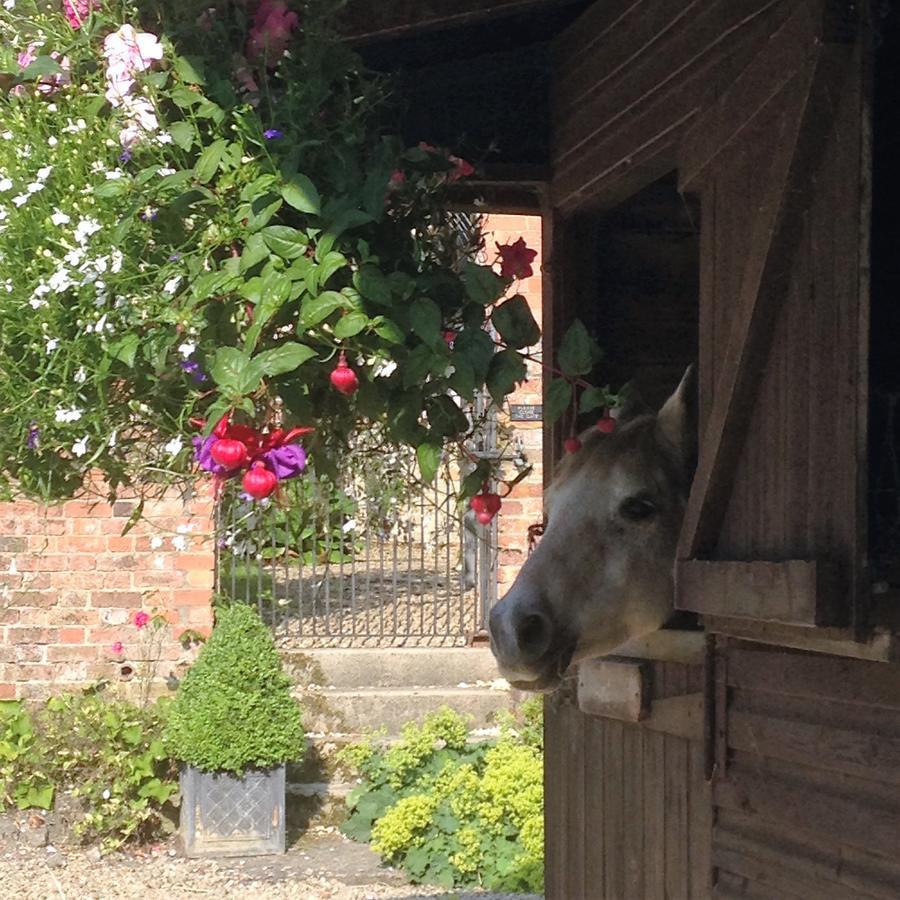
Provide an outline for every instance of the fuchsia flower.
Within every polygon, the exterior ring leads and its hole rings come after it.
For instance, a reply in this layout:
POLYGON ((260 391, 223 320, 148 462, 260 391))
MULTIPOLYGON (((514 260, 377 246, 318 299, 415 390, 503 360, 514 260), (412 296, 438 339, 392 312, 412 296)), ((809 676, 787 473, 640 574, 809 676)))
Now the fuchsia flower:
POLYGON ((294 31, 299 25, 299 18, 296 12, 289 11, 284 0, 261 0, 252 26, 249 33, 246 49, 246 57, 253 62, 265 61, 268 68, 274 68, 287 49, 294 31))
POLYGON ((134 625, 140 629, 144 628, 150 621, 150 615, 144 611, 138 611, 134 617, 134 625))
POLYGON ((533 275, 532 263, 537 255, 537 251, 527 247, 523 238, 520 237, 517 241, 511 244, 503 245, 496 244, 501 260, 501 277, 506 278, 526 278, 533 275))
POLYGON ((94 6, 93 0, 63 0, 63 10, 66 18, 70 26, 74 29, 79 29, 84 22, 88 17, 94 6))
POLYGON ((124 651, 123 643, 121 641, 117 641, 112 644, 111 650, 113 655, 117 656, 121 656, 124 651))

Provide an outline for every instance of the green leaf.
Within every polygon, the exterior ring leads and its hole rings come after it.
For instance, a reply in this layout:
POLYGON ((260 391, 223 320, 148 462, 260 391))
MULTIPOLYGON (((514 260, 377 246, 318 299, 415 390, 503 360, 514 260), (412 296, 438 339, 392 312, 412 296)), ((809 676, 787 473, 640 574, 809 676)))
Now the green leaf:
POLYGON ((566 376, 578 376, 590 373, 595 363, 601 358, 602 354, 598 346, 581 321, 576 319, 567 331, 561 342, 558 354, 559 367, 566 376))
POLYGON ((334 336, 339 339, 345 339, 354 336, 364 329, 369 323, 369 318, 364 313, 356 311, 352 311, 343 316, 336 324, 334 330, 334 336))
POLYGON ((488 369, 495 354, 495 346, 489 335, 481 328, 467 328, 458 334, 454 341, 453 360, 455 365, 458 357, 463 357, 469 362, 473 369, 476 380, 482 383, 487 376, 488 369))
POLYGON ((435 302, 427 298, 417 298, 409 308, 409 319, 411 330, 425 342, 431 344, 440 339, 441 323, 442 318, 440 309, 435 302))
POLYGON ((467 295, 474 302, 486 306, 496 301, 504 292, 507 286, 505 281, 493 271, 492 267, 479 265, 467 260, 462 267, 461 276, 467 295))
POLYGON ((519 349, 535 345, 540 339, 540 328, 535 320, 527 301, 522 295, 516 295, 495 308, 491 317, 492 323, 507 345, 512 348, 519 349))
POLYGON ((62 74, 63 68, 53 58, 48 55, 41 55, 36 58, 21 72, 20 77, 23 80, 32 80, 46 76, 62 74))
POLYGON ((142 728, 138 725, 133 725, 123 729, 121 733, 124 740, 133 746, 135 746, 140 743, 142 736, 142 728))
POLYGON ((19 809, 35 808, 42 809, 50 809, 53 803, 54 789, 53 785, 45 785, 38 787, 33 785, 29 785, 26 791, 18 797, 17 795, 16 804, 19 809))
POLYGON ((265 194, 255 199, 251 205, 251 214, 248 219, 247 224, 247 229, 252 232, 257 231, 265 226, 282 206, 282 200, 274 194, 265 194))
POLYGON ((372 320, 375 332, 378 336, 392 344, 402 344, 405 338, 404 333, 395 322, 382 316, 379 316, 372 320))
POLYGON ((262 236, 257 234, 252 234, 248 239, 242 251, 240 259, 240 272, 246 272, 263 260, 269 258, 270 252, 262 236))
POLYGON ((212 362, 210 373, 219 388, 225 391, 237 391, 242 378, 242 374, 249 361, 244 353, 234 347, 223 346, 218 348, 212 362))
POLYGON ((608 392, 605 388, 599 387, 591 387, 584 390, 580 397, 579 408, 579 412, 584 413, 590 412, 602 407, 605 408, 610 405, 610 397, 608 392))
POLYGON ((303 255, 306 251, 309 242, 303 232, 287 226, 275 225, 263 228, 261 234, 266 245, 273 251, 286 260, 291 260, 303 255))
POLYGON ((344 308, 347 304, 347 299, 340 293, 333 291, 326 291, 318 296, 304 299, 301 305, 300 314, 300 323, 303 328, 309 328, 323 321, 337 309, 344 308))
POLYGON ((175 58, 174 67, 181 80, 188 84, 205 85, 205 77, 203 64, 202 60, 197 57, 189 56, 179 56, 175 58))
POLYGON ((130 190, 130 179, 120 178, 105 181, 95 188, 93 192, 94 196, 103 199, 107 199, 124 195, 130 190))
POLYGON ((178 121, 169 126, 168 130, 172 137, 175 144, 183 150, 188 150, 193 144, 195 133, 193 126, 188 121, 178 121))
POLYGON ((288 342, 263 352, 255 357, 253 361, 260 365, 264 374, 271 377, 293 371, 308 360, 316 356, 315 350, 306 345, 294 342, 288 342))
POLYGON ((430 442, 426 442, 419 445, 416 450, 416 456, 420 472, 423 480, 428 484, 433 481, 439 469, 442 456, 442 447, 430 442))
POLYGON ((342 254, 336 251, 329 251, 320 262, 318 266, 317 277, 319 285, 325 285, 330 277, 336 272, 348 264, 347 258, 342 254))
POLYGON ((544 399, 544 423, 548 425, 556 422, 571 404, 573 395, 571 384, 564 379, 554 379, 550 383, 546 391, 544 399))
POLYGON ((307 176, 297 173, 281 188, 281 197, 293 208, 301 212, 316 215, 321 212, 321 202, 319 194, 312 182, 307 176))
POLYGON ((353 815, 341 826, 342 833, 353 840, 360 842, 367 842, 371 839, 372 819, 361 816, 353 815))
POLYGON ((207 183, 212 179, 218 169, 225 152, 228 142, 224 139, 218 139, 204 149, 199 158, 194 168, 194 175, 200 183, 207 183))
POLYGON ((454 356, 452 363, 454 370, 448 380, 449 387, 466 400, 472 403, 478 385, 476 379, 474 367, 467 358, 460 356, 454 356))
POLYGON ((445 395, 440 395, 427 400, 426 407, 428 422, 432 431, 443 437, 452 437, 466 431, 469 425, 468 418, 451 398, 445 395))
POLYGON ((502 404, 505 397, 514 390, 517 384, 525 379, 527 372, 526 362, 520 354, 514 350, 508 349, 495 354, 491 362, 486 381, 486 385, 491 396, 498 405, 502 404))
POLYGON ((354 275, 353 280, 354 285, 362 297, 375 303, 386 306, 390 306, 392 302, 391 286, 384 274, 375 265, 367 264, 362 266, 354 275))
POLYGON ((110 355, 130 368, 134 367, 135 356, 140 344, 140 339, 138 335, 130 332, 110 345, 109 349, 110 355))

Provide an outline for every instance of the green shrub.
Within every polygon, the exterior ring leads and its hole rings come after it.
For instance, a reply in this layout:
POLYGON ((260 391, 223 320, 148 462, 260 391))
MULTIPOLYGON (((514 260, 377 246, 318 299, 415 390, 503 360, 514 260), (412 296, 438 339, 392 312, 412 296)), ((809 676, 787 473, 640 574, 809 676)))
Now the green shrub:
POLYGON ((158 835, 163 825, 163 807, 177 790, 174 767, 165 752, 161 737, 164 706, 142 708, 121 700, 108 700, 95 692, 54 697, 32 714, 19 702, 0 703, 0 806, 16 805, 20 808, 50 808, 55 797, 63 792, 79 800, 73 831, 85 842, 98 842, 109 850, 128 842, 150 839, 158 835))
POLYGON ((216 625, 211 636, 179 687, 168 718, 166 739, 174 758, 205 771, 224 771, 242 774, 247 768, 267 768, 301 758, 305 746, 299 707, 290 694, 291 680, 284 670, 270 634, 255 611, 241 604, 219 609, 216 625))
POLYGON ((364 781, 348 798, 350 815, 342 830, 353 839, 367 841, 388 862, 404 869, 413 881, 464 887, 479 885, 498 891, 543 890, 543 823, 542 708, 540 701, 523 704, 516 712, 503 717, 498 742, 468 744, 464 718, 446 708, 426 718, 422 726, 406 725, 399 743, 388 749, 380 749, 370 740, 346 748, 341 755, 342 761, 356 766, 364 781))

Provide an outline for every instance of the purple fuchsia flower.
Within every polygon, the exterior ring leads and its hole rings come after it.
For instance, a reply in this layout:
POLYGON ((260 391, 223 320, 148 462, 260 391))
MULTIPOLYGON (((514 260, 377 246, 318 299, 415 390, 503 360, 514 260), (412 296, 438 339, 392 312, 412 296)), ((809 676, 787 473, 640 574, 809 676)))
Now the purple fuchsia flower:
POLYGON ((275 128, 271 128, 264 131, 263 135, 266 140, 275 140, 283 138, 285 136, 281 130, 275 128))
POLYGON ((263 454, 263 459, 279 480, 283 480, 295 477, 304 471, 306 464, 306 451, 298 444, 291 444, 273 449, 263 454))
POLYGON ((201 468, 217 476, 226 476, 231 473, 223 466, 217 463, 212 459, 211 452, 212 445, 218 440, 216 435, 212 434, 204 438, 196 435, 192 439, 194 450, 195 458, 201 468))
POLYGON ((203 371, 199 363, 191 359, 179 360, 179 365, 184 372, 190 375, 195 383, 200 384, 207 381, 208 377, 203 371))
POLYGON ((32 423, 29 429, 28 435, 26 443, 28 449, 33 451, 38 449, 40 441, 40 430, 35 423, 32 423))

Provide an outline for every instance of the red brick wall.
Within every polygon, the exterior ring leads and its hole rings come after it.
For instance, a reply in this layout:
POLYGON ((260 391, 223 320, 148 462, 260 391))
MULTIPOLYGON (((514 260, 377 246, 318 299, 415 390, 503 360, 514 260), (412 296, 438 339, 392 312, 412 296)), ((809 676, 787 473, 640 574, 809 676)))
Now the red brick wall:
MULTIPOLYGON (((502 418, 522 441, 528 460, 534 467, 530 475, 516 486, 510 497, 504 500, 499 522, 499 595, 503 595, 516 576, 527 554, 527 527, 542 519, 542 491, 543 477, 542 454, 542 422, 510 422, 508 416, 502 418)), ((527 300, 532 313, 540 325, 542 317, 541 264, 541 218, 537 216, 507 215, 492 214, 486 217, 485 225, 486 237, 485 254, 488 261, 493 260, 496 253, 496 244, 508 244, 523 236, 527 246, 539 252, 533 263, 534 275, 519 282, 517 289, 527 300)), ((528 367, 528 379, 507 399, 510 404, 540 405, 542 401, 542 368, 537 362, 529 362, 528 367)), ((540 344, 529 351, 540 359, 541 348, 540 344)))
POLYGON ((196 498, 186 502, 174 495, 146 504, 143 519, 126 535, 121 534, 137 503, 132 499, 111 504, 84 499, 48 506, 25 501, 0 503, 0 698, 40 698, 104 678, 116 683, 130 680, 145 667, 147 631, 137 629, 132 622, 137 611, 164 613, 169 623, 163 634, 161 676, 180 671, 194 653, 183 649, 177 638, 188 628, 207 635, 212 623, 211 599, 214 573, 211 500, 196 498), (112 647, 119 640, 123 645, 122 654, 114 654, 112 647))

